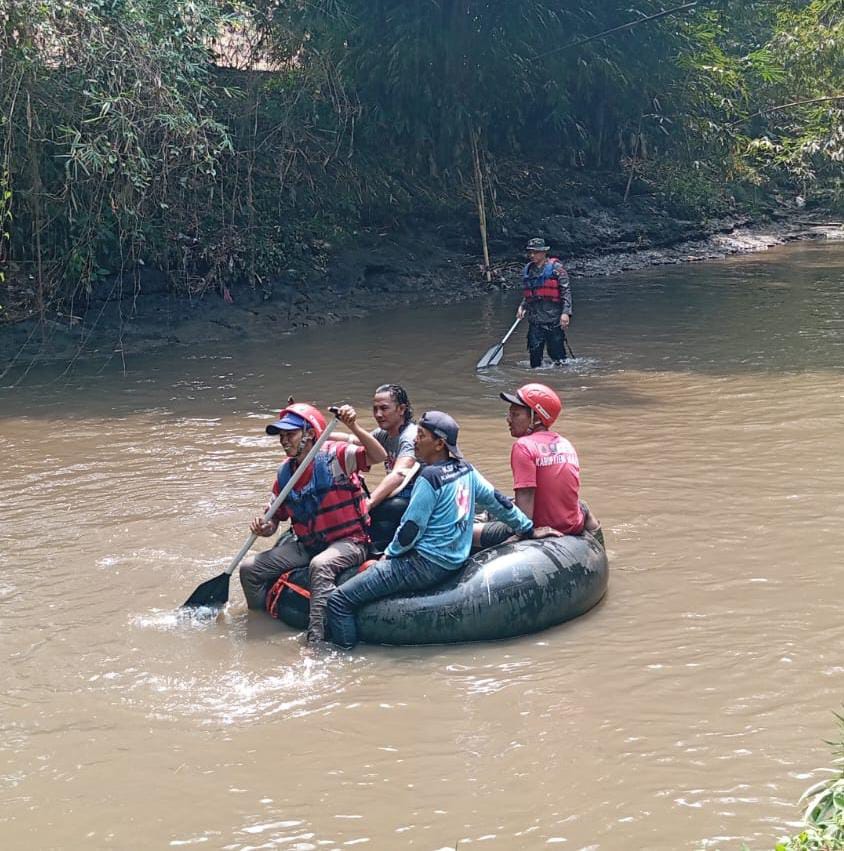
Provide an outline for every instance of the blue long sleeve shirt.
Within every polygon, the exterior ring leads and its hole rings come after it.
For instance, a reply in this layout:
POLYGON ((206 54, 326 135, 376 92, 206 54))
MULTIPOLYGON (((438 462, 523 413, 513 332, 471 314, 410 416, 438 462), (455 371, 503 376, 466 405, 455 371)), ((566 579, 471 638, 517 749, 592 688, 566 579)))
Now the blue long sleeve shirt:
POLYGON ((468 463, 454 459, 449 460, 426 466, 421 470, 414 484, 409 503, 394 537, 384 553, 388 558, 397 557, 413 550, 443 568, 456 570, 467 560, 471 548, 473 521, 477 506, 487 509, 495 518, 502 521, 522 535, 533 528, 533 522, 505 496, 498 491, 468 463))

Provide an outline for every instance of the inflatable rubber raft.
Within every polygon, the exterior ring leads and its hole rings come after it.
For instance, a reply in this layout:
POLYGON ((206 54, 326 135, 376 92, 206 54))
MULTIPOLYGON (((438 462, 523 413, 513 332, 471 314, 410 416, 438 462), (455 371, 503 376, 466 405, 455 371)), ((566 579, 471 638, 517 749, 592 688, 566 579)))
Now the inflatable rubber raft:
MULTIPOLYGON (((416 593, 385 598, 364 606, 356 613, 360 640, 368 643, 392 645, 438 644, 499 639, 537 632, 584 614, 602 600, 608 585, 608 563, 605 550, 595 538, 587 534, 503 544, 480 552, 439 586, 416 593)), ((309 604, 307 598, 286 586, 278 597, 274 613, 283 622, 297 629, 306 629, 309 604)), ((289 575, 293 586, 307 586, 307 568, 302 568, 289 575)), ((357 572, 351 569, 338 578, 339 585, 357 572)))

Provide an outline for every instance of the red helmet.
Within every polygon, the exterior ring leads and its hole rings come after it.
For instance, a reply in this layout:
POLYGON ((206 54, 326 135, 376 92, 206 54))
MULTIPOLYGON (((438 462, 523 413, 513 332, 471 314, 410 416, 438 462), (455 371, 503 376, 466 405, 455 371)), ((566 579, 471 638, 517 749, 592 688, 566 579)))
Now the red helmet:
POLYGON ((501 393, 500 397, 505 401, 526 407, 535 413, 541 422, 546 428, 551 426, 560 414, 563 406, 561 400, 555 391, 545 385, 537 383, 529 383, 517 389, 514 395, 501 393))
POLYGON ((326 421, 322 413, 315 407, 306 403, 291 403, 279 412, 278 422, 267 427, 267 432, 271 434, 277 433, 279 425, 283 428, 285 427, 280 423, 287 413, 294 414, 304 419, 315 433, 316 438, 320 438, 326 427, 326 421))

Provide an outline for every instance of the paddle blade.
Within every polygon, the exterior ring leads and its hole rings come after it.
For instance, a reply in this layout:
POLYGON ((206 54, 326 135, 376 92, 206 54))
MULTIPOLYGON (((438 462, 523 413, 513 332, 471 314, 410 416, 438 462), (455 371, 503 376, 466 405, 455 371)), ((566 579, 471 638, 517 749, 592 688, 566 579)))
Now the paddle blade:
POLYGON ((489 349, 479 361, 476 366, 476 370, 485 369, 499 364, 503 356, 503 343, 499 343, 489 349))
POLYGON ((228 602, 229 592, 230 574, 224 573, 203 583, 196 588, 181 608, 214 607, 222 607, 228 602))

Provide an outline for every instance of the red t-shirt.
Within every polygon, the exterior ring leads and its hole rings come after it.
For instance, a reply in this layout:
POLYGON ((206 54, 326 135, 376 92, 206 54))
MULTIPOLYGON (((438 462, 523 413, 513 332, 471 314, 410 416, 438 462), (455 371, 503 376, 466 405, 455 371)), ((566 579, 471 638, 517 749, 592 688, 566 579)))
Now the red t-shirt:
POLYGON ((566 439, 551 431, 540 431, 520 438, 514 444, 511 451, 511 465, 514 481, 514 489, 535 488, 535 495, 533 519, 535 526, 549 526, 565 534, 579 534, 583 531, 584 519, 579 500, 580 474, 578 457, 572 444, 566 439))

